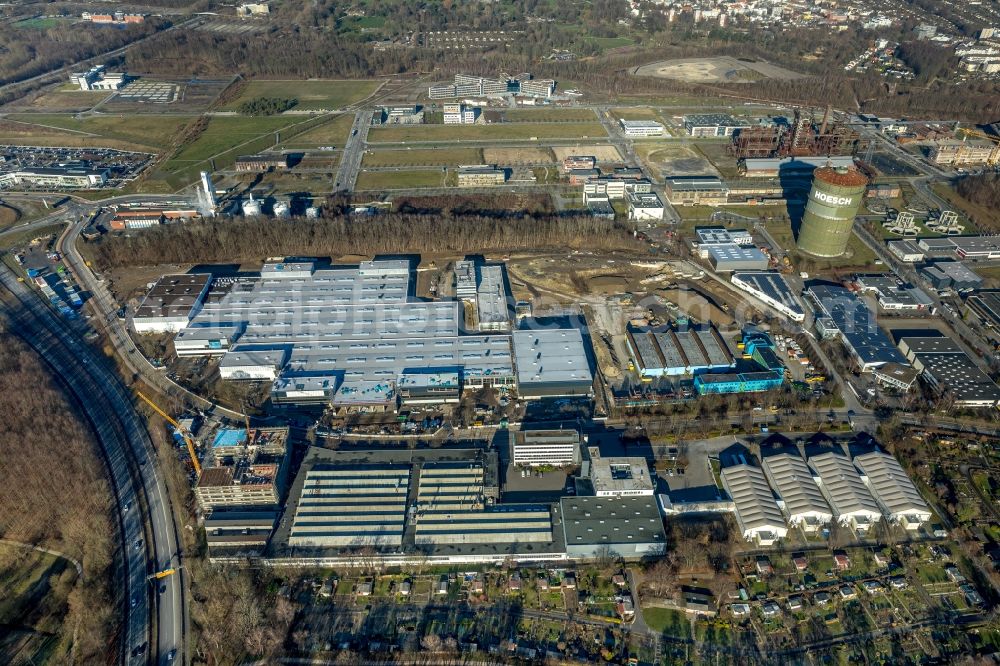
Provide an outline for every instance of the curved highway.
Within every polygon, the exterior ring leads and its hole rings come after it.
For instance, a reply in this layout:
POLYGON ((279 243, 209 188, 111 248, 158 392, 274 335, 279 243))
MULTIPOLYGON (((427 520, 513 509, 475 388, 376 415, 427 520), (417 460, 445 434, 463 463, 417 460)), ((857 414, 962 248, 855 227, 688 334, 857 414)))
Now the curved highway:
POLYGON ((184 647, 185 609, 182 570, 154 584, 148 577, 155 571, 181 564, 173 514, 152 443, 143 421, 134 408, 131 395, 115 372, 60 318, 31 290, 19 281, 9 268, 0 263, 0 285, 8 292, 0 302, 0 312, 10 321, 10 327, 40 354, 73 394, 96 433, 109 470, 111 485, 115 498, 122 545, 117 587, 124 593, 120 601, 124 618, 119 662, 133 666, 150 663, 185 663, 184 647))

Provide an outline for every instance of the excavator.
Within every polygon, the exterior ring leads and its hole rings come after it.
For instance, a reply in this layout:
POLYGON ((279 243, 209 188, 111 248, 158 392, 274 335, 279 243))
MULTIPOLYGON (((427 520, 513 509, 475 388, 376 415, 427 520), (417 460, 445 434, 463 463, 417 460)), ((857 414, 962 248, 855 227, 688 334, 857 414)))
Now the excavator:
POLYGON ((197 479, 201 474, 201 466, 195 448, 194 443, 189 434, 181 428, 178 422, 166 413, 154 402, 142 393, 137 391, 137 396, 153 409, 156 413, 170 423, 183 438, 187 446, 191 462, 197 479))

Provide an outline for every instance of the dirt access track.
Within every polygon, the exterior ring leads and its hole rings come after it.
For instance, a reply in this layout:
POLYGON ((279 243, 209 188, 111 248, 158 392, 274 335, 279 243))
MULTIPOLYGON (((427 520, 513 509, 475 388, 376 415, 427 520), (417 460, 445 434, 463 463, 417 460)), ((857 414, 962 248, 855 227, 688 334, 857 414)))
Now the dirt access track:
POLYGON ((789 80, 803 78, 807 76, 761 61, 745 61, 727 56, 716 57, 676 59, 656 62, 638 67, 633 71, 633 75, 663 78, 692 83, 749 83, 766 78, 789 80))

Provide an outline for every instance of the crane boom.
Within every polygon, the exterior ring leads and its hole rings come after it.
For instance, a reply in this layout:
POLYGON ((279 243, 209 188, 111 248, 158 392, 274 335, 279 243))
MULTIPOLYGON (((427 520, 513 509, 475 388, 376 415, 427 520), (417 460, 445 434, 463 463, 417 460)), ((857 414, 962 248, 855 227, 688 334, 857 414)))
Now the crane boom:
POLYGON ((201 467, 196 454, 194 443, 189 434, 183 431, 178 422, 166 413, 155 403, 141 392, 136 391, 136 394, 160 416, 173 426, 181 435, 187 446, 189 455, 197 478, 201 476, 201 467))

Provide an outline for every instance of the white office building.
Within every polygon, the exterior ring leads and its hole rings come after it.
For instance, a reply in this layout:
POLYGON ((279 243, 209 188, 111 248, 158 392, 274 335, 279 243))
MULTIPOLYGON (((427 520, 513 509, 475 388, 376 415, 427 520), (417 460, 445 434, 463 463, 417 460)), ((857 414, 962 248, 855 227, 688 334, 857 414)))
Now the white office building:
POLYGON ((640 137, 663 136, 665 133, 665 127, 660 123, 648 120, 629 120, 621 119, 620 124, 625 135, 631 137, 640 137))
POLYGON ((517 431, 511 433, 511 459, 514 465, 531 466, 541 466, 545 465, 558 467, 579 464, 581 456, 580 451, 580 435, 576 430, 570 429, 552 430, 517 431))

